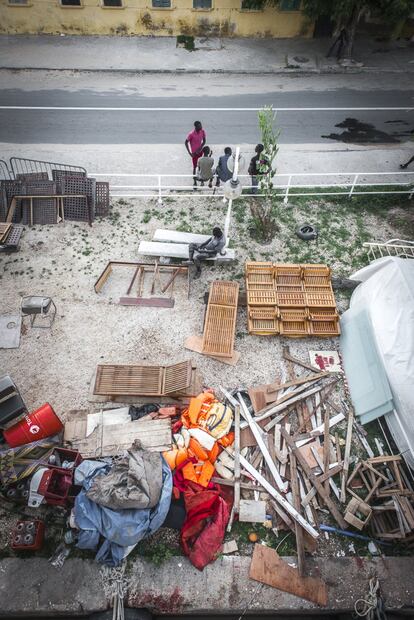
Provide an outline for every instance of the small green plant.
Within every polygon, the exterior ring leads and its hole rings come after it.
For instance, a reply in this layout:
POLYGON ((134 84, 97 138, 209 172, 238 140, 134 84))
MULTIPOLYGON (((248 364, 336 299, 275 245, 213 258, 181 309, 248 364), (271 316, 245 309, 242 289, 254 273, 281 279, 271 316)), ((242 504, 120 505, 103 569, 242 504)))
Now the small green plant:
POLYGON ((195 51, 194 37, 190 35, 178 35, 177 38, 177 47, 183 47, 188 51, 195 51))

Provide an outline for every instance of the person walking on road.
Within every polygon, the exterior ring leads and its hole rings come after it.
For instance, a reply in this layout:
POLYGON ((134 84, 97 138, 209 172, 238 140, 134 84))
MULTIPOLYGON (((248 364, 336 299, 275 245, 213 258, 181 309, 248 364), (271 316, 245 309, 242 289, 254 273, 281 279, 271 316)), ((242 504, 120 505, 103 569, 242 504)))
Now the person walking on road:
POLYGON ((402 169, 406 169, 410 163, 414 161, 414 156, 412 156, 405 164, 401 164, 400 167, 402 169))
POLYGON ((204 130, 200 121, 194 121, 194 129, 187 136, 185 142, 185 146, 189 155, 192 157, 193 171, 193 186, 197 188, 197 180, 196 176, 198 161, 202 154, 202 150, 206 142, 206 134, 204 130))
POLYGON ((206 181, 209 181, 208 185, 211 189, 214 172, 214 160, 212 156, 212 152, 209 146, 204 146, 203 151, 203 155, 198 161, 198 180, 200 180, 203 187, 206 181))
POLYGON ((248 172, 251 177, 251 181, 252 185, 251 192, 253 194, 258 194, 258 176, 262 176, 268 172, 269 172, 270 165, 268 159, 262 154, 264 150, 264 145, 259 143, 255 148, 256 155, 251 159, 249 167, 248 172))
POLYGON ((228 161, 232 154, 232 150, 229 146, 224 149, 224 154, 219 159, 218 164, 216 168, 216 187, 220 187, 220 181, 225 182, 232 178, 232 174, 228 167, 228 161))

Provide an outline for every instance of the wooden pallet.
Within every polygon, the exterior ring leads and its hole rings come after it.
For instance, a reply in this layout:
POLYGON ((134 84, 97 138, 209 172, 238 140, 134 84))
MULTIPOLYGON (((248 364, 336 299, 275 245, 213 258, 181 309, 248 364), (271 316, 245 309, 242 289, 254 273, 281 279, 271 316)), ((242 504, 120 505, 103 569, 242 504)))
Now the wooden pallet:
POLYGON ((191 360, 166 367, 162 366, 138 365, 98 365, 93 394, 105 396, 129 395, 158 396, 185 390, 191 383, 191 360))
POLYGON ((306 307, 306 298, 304 292, 277 292, 277 305, 280 307, 297 308, 306 307))
POLYGON ((333 294, 332 290, 328 290, 324 293, 318 292, 319 293, 309 292, 305 293, 306 300, 306 304, 308 307, 319 308, 336 308, 335 298, 333 294))
POLYGON ((280 334, 284 336, 293 337, 303 337, 309 335, 310 331, 307 309, 281 309, 279 311, 279 320, 280 334))
POLYGON ((340 331, 339 316, 335 309, 335 311, 323 309, 311 309, 309 313, 311 334, 320 337, 327 337, 340 335, 340 331))
POLYGON ((275 290, 271 290, 267 289, 263 290, 253 290, 247 289, 247 301, 249 305, 260 306, 275 306, 277 303, 277 295, 275 290))
POLYGON ((279 333, 279 322, 277 316, 277 311, 275 307, 264 307, 256 308, 250 307, 248 311, 248 330, 250 334, 261 335, 274 335, 279 333))
POLYGON ((223 281, 218 281, 211 284, 202 343, 202 353, 217 357, 232 357, 234 348, 235 328, 239 287, 238 283, 223 281), (213 303, 213 299, 222 303, 213 303))

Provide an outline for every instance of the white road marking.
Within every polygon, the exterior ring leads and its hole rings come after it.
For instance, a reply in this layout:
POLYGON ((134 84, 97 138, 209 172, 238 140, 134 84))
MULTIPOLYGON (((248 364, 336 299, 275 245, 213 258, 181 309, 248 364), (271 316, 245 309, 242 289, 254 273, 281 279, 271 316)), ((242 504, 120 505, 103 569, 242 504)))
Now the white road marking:
MULTIPOLYGON (((151 112, 158 111, 171 112, 256 112, 262 110, 262 107, 242 108, 215 108, 199 107, 195 108, 189 107, 104 107, 60 106, 0 106, 0 110, 18 110, 51 111, 110 111, 151 112)), ((295 107, 281 108, 273 107, 274 112, 294 112, 317 111, 413 111, 414 107, 407 106, 405 107, 295 107)))

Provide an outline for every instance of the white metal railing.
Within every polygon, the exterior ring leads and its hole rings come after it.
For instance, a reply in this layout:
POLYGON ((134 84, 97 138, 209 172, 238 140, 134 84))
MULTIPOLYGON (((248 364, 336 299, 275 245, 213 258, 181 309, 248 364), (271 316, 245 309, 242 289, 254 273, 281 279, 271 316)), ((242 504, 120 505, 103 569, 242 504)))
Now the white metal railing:
POLYGON ((376 242, 368 242, 363 244, 363 247, 368 248, 368 256, 373 260, 388 256, 396 256, 406 258, 414 258, 414 241, 396 239, 392 239, 384 243, 376 242))
MULTIPOLYGON (((278 173, 273 176, 274 190, 274 196, 282 199, 286 204, 293 196, 328 196, 332 195, 352 197, 358 195, 405 194, 411 199, 414 193, 414 172, 367 172, 331 173, 301 173, 278 173), (380 187, 389 188, 381 191, 380 187)), ((190 174, 165 174, 105 173, 93 172, 89 175, 110 181, 110 189, 112 197, 135 197, 150 198, 157 197, 160 205, 164 198, 172 195, 176 198, 194 196, 195 194, 191 187, 194 176, 190 174), (122 180, 133 180, 147 179, 147 183, 134 183, 122 184, 122 180), (184 180, 189 181, 184 185, 184 180)), ((196 195, 209 197, 222 195, 223 183, 217 189, 213 178, 213 189, 209 188, 206 181, 204 187, 198 186, 196 195)), ((246 190, 251 187, 251 175, 242 175, 237 175, 246 190)), ((250 194, 245 192, 240 198, 248 198, 250 194)), ((259 192, 255 196, 262 197, 266 195, 259 192)))

